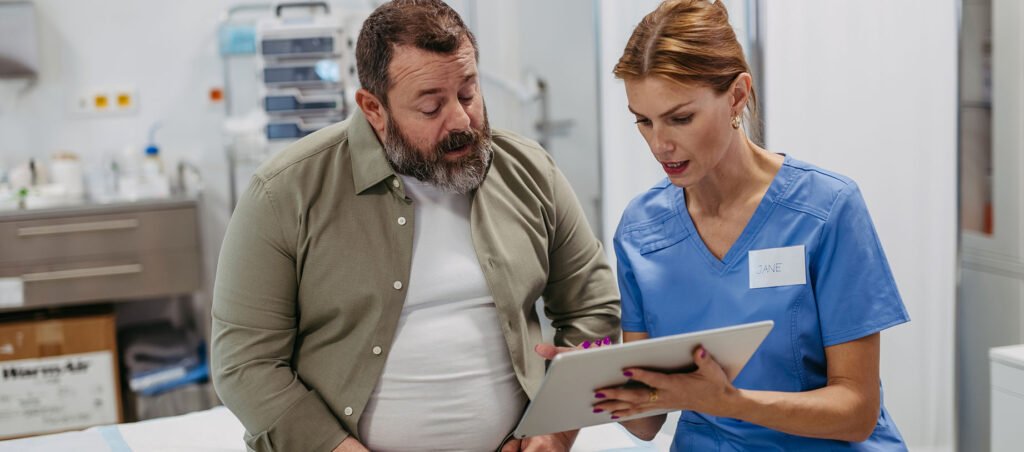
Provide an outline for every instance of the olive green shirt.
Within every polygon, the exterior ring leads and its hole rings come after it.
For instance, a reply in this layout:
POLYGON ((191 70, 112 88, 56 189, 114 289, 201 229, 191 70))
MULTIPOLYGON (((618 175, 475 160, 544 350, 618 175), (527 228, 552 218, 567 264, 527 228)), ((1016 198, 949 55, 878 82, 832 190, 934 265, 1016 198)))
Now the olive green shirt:
MULTIPOLYGON (((414 210, 401 179, 395 175, 371 126, 359 110, 350 119, 317 132, 276 155, 258 169, 234 211, 221 250, 213 301, 212 374, 218 394, 245 427, 248 448, 260 451, 329 451, 350 434, 358 437, 358 423, 365 406, 382 373, 404 304, 413 251, 414 210)), ((532 348, 543 339, 535 301, 543 296, 546 316, 552 320, 557 344, 565 345, 619 334, 619 299, 612 272, 572 190, 548 154, 535 143, 507 132, 493 131, 493 161, 481 186, 472 193, 470 220, 473 245, 498 312, 500 324, 517 378, 528 395, 535 394, 546 368, 532 348)))

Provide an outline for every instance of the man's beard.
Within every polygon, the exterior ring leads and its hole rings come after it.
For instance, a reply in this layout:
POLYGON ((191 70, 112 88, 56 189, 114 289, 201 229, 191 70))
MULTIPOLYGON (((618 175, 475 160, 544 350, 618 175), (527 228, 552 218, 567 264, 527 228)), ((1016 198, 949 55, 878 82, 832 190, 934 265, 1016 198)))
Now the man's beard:
POLYGON ((484 179, 492 157, 491 135, 485 112, 484 127, 478 130, 471 127, 466 130, 451 132, 428 152, 422 152, 408 140, 395 123, 393 116, 388 118, 383 145, 387 159, 397 173, 414 177, 449 192, 463 194, 467 193, 479 187, 484 179), (460 148, 467 145, 471 146, 469 153, 452 162, 444 157, 448 151, 460 148))

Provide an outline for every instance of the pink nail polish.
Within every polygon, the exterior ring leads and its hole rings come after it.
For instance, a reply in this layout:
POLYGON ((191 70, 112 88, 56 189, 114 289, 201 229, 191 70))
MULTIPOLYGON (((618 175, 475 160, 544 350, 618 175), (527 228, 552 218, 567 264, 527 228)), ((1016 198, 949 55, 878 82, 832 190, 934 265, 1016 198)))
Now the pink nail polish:
POLYGON ((623 375, 627 377, 632 377, 633 375, 633 373, 629 371, 625 371, 624 370, 623 375))
POLYGON ((707 357, 706 356, 706 350, 702 348, 700 353, 700 357, 703 358, 707 357))
POLYGON ((613 415, 612 417, 611 415, 611 419, 616 420, 614 419, 619 419, 619 416, 617 416, 613 415))
POLYGON ((581 344, 582 348, 587 349, 589 349, 591 345, 591 341, 587 340, 581 344))
POLYGON ((604 411, 603 409, 599 408, 594 408, 593 411, 593 413, 600 413, 604 411))
POLYGON ((603 340, 603 344, 606 345, 610 345, 611 343, 610 337, 605 337, 603 340))
POLYGON ((606 395, 600 392, 598 392, 594 394, 595 398, 601 399, 606 398, 606 395))

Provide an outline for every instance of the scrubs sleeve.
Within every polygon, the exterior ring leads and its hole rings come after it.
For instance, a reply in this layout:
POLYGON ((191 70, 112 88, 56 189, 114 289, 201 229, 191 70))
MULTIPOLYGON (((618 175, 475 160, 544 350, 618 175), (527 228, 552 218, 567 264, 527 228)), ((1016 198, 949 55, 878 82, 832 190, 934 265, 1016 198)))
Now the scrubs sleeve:
POLYGON ((819 312, 823 343, 826 347, 843 343, 871 335, 910 320, 898 291, 890 268, 859 188, 851 182, 839 194, 825 224, 816 256, 812 256, 811 277, 819 312))
POLYGON ((622 240, 622 230, 621 225, 614 238, 614 248, 616 255, 618 285, 620 290, 622 315, 621 325, 624 332, 648 332, 644 319, 642 299, 630 259, 629 254, 626 250, 622 240))

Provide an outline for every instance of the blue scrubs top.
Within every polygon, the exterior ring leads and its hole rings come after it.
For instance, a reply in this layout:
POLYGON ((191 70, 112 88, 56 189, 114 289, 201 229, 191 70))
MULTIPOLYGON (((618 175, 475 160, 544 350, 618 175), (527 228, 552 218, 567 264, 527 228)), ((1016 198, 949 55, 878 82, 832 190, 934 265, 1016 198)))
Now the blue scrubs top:
MULTIPOLYGON (((710 252, 698 234, 687 209, 684 192, 666 179, 633 200, 625 210, 614 240, 622 302, 622 330, 648 333, 651 338, 770 319, 775 326, 734 382, 736 388, 792 392, 810 391, 827 385, 825 348, 861 338, 909 320, 861 193, 851 179, 787 157, 748 224, 721 261, 710 252), (750 251, 803 246, 805 283, 751 289, 750 251)), ((907 449, 883 402, 875 429, 868 441, 857 443, 794 436, 739 420, 683 411, 674 437, 673 450, 723 451, 746 450, 818 450, 892 451, 907 449)))

